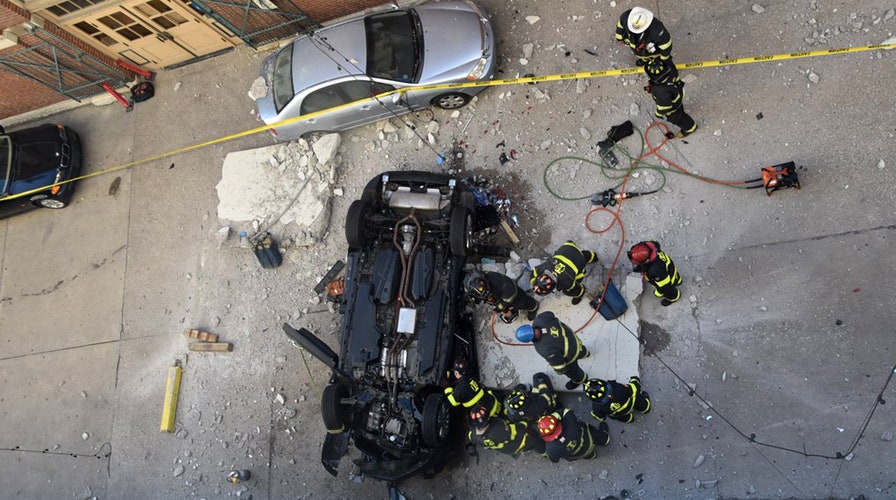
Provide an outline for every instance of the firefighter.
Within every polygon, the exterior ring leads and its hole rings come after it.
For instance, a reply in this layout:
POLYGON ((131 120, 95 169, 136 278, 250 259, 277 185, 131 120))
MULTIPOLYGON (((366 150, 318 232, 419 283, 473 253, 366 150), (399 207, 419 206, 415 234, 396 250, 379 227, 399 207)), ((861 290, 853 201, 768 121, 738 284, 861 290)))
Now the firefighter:
POLYGON ((668 121, 679 127, 678 138, 684 138, 696 131, 698 127, 692 117, 685 112, 683 104, 684 94, 684 83, 680 78, 677 70, 671 61, 655 60, 647 63, 644 68, 650 83, 644 88, 652 97, 656 105, 655 116, 668 121))
POLYGON ((641 7, 635 7, 622 13, 616 26, 615 39, 621 44, 627 45, 637 58, 637 66, 643 66, 653 60, 671 61, 672 39, 662 22, 649 10, 641 7))
POLYGON ((622 13, 616 27, 615 37, 618 42, 628 46, 636 56, 638 66, 643 66, 651 83, 645 88, 651 95, 657 106, 655 114, 658 118, 667 120, 680 128, 677 137, 684 138, 696 131, 698 127, 695 121, 684 111, 683 104, 684 93, 683 89, 684 83, 680 80, 671 55, 672 45, 672 38, 663 24, 650 10, 640 7, 635 7, 622 13))
POLYGON ((516 457, 524 451, 532 450, 539 454, 545 454, 545 443, 539 436, 534 424, 530 425, 525 422, 512 422, 500 416, 490 416, 485 405, 479 405, 470 410, 469 419, 471 429, 468 434, 468 441, 474 445, 480 445, 487 449, 495 450, 516 457))
POLYGON ((523 325, 517 328, 515 335, 520 342, 532 342, 536 350, 551 366, 558 375, 565 375, 570 379, 566 384, 567 390, 573 390, 586 381, 587 375, 578 364, 578 360, 590 357, 590 352, 582 344, 581 340, 569 326, 563 323, 550 311, 546 311, 539 314, 531 325, 523 325))
POLYGON ((556 395, 550 380, 546 374, 540 372, 533 375, 533 383, 531 389, 524 384, 518 384, 504 400, 504 406, 507 417, 511 422, 526 422, 534 426, 540 417, 553 411, 556 406, 556 395))
POLYGON ((470 302, 479 303, 485 302, 494 307, 494 312, 499 314, 500 319, 506 324, 512 323, 517 317, 519 311, 527 311, 527 320, 532 321, 536 315, 540 304, 523 290, 510 278, 503 274, 495 272, 481 272, 474 270, 467 274, 464 280, 464 288, 470 302))
POLYGON ((682 284, 682 279, 678 272, 674 263, 660 248, 660 244, 655 241, 643 241, 632 246, 628 253, 628 257, 634 266, 634 271, 642 273, 643 279, 655 287, 654 296, 662 298, 661 303, 664 307, 676 302, 680 299, 681 293, 676 287, 682 284))
POLYGON ((556 289, 571 297, 573 306, 579 304, 586 291, 581 282, 584 278, 586 265, 597 262, 598 258, 595 252, 581 249, 571 240, 564 243, 554 254, 551 260, 533 268, 530 282, 533 289, 537 295, 546 295, 556 289))
POLYGON ((489 409, 489 416, 499 416, 503 410, 499 396, 492 390, 485 387, 471 374, 468 361, 463 358, 457 358, 453 365, 453 372, 454 384, 444 389, 447 399, 452 406, 462 406, 468 410, 476 405, 482 405, 489 409))
POLYGON ((557 463, 561 458, 571 461, 597 458, 596 446, 606 446, 610 443, 609 427, 606 422, 600 422, 599 427, 595 428, 589 424, 580 422, 571 409, 563 408, 540 418, 537 425, 539 432, 545 442, 545 453, 552 462, 557 463))
POLYGON ((642 389, 639 377, 634 376, 629 379, 628 384, 621 384, 614 380, 589 379, 584 386, 584 391, 588 398, 592 400, 592 406, 591 415, 601 423, 608 417, 626 423, 631 423, 634 418, 633 412, 636 410, 644 415, 651 410, 651 404, 648 393, 642 389))

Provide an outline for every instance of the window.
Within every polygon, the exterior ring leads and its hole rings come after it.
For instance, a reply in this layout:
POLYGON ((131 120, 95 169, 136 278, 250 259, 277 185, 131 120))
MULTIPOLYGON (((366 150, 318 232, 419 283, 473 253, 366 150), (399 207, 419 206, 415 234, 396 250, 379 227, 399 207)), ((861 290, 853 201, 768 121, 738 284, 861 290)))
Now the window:
POLYGON ((394 89, 390 86, 366 80, 351 80, 326 87, 310 93, 303 101, 300 114, 307 114, 338 106, 359 100, 369 98, 373 96, 394 89))
POLYGON ((78 11, 85 8, 105 2, 106 0, 68 0, 47 8, 47 11, 58 17, 63 17, 67 15, 78 11))

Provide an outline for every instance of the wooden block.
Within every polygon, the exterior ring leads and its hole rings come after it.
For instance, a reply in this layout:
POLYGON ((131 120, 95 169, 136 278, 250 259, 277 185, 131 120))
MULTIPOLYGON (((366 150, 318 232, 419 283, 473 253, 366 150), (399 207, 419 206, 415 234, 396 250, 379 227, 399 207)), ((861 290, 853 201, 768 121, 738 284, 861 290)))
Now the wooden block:
POLYGON ((502 219, 500 223, 502 228, 511 240, 514 245, 518 245, 520 242, 520 240, 510 226, 506 221, 502 219))
POLYGON ((188 329, 184 331, 184 335, 190 338, 194 338, 201 341, 208 342, 218 342, 218 335, 194 329, 188 329))
POLYGON ((233 344, 226 342, 193 342, 188 345, 189 351, 202 352, 228 352, 233 350, 233 344))
POLYGON ((180 361, 176 361, 169 369, 166 384, 165 396, 163 406, 163 412, 161 421, 160 432, 174 432, 176 411, 182 372, 180 361))

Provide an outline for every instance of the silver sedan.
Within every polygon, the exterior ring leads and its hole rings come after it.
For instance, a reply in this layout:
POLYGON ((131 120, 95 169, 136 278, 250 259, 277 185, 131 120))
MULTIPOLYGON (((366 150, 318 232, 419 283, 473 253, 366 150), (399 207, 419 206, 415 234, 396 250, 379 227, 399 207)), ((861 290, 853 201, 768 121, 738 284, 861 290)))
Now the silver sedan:
POLYGON ((471 1, 428 2, 414 8, 389 10, 345 21, 298 38, 264 60, 261 71, 267 87, 267 94, 257 100, 259 116, 266 123, 272 125, 271 132, 277 140, 288 141, 317 132, 337 132, 434 105, 444 109, 455 109, 465 105, 485 87, 412 91, 379 98, 375 96, 401 88, 429 85, 487 80, 493 77, 495 69, 494 36, 490 22, 477 5, 471 1), (277 125, 281 121, 317 112, 311 118, 284 125, 277 125))

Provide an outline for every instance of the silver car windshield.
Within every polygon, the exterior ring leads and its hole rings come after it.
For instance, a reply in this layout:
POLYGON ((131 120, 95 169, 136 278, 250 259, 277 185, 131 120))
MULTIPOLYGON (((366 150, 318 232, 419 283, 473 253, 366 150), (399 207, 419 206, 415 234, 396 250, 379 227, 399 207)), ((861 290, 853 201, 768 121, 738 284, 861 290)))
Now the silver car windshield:
POLYGON ((8 189, 8 184, 11 173, 12 159, 12 147, 10 137, 6 135, 0 135, 0 188, 0 194, 6 194, 8 189))
POLYGON ((366 73, 373 77, 408 83, 416 83, 419 79, 419 72, 422 67, 423 41, 418 16, 414 10, 386 12, 369 16, 365 20, 367 44, 367 64, 366 73))
POLYGON ((294 44, 290 44, 278 53, 274 62, 273 72, 271 81, 274 104, 278 114, 291 100, 295 96, 292 78, 292 64, 294 44))

